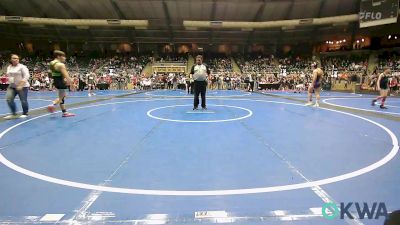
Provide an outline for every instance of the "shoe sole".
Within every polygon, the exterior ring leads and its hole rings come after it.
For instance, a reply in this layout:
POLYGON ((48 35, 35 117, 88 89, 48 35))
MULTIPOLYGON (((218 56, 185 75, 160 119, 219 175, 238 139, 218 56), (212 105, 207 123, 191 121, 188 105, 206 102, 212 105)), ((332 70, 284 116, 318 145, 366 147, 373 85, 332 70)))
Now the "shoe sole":
POLYGON ((73 117, 77 115, 62 115, 62 117, 66 117, 64 118, 69 117, 73 117))

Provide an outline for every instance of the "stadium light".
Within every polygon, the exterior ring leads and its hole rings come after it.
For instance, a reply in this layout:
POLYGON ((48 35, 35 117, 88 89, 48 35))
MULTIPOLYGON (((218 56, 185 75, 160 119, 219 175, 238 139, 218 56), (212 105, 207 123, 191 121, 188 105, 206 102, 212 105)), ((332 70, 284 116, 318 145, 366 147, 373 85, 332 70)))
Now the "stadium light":
POLYGON ((101 19, 68 19, 48 18, 26 17, 13 16, 9 17, 4 16, 0 16, 0 23, 16 23, 16 22, 24 24, 35 25, 45 25, 68 26, 91 26, 89 27, 96 26, 109 26, 132 27, 147 27, 149 23, 148 20, 129 20, 107 19, 109 20, 101 19))
POLYGON ((122 22, 118 19, 108 19, 107 22, 108 24, 115 25, 120 25, 121 23, 122 22))
POLYGON ((5 20, 7 21, 14 22, 21 22, 23 21, 23 17, 19 16, 5 16, 5 20))
POLYGON ((388 35, 388 39, 391 39, 391 35, 388 35))

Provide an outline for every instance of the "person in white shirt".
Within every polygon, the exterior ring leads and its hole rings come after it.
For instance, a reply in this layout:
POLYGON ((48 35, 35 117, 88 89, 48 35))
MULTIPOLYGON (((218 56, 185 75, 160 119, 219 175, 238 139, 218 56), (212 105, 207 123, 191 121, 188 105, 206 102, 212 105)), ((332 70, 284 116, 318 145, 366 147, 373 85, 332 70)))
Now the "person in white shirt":
POLYGON ((254 80, 252 74, 248 74, 248 78, 249 82, 248 89, 249 92, 254 92, 254 80))
POLYGON ((34 91, 39 91, 40 89, 40 85, 41 85, 40 81, 36 79, 33 83, 33 86, 32 84, 33 88, 34 91))
POLYGON ((50 88, 50 80, 48 76, 46 76, 45 79, 45 84, 46 88, 50 88))
POLYGON ((6 97, 7 102, 11 112, 11 115, 6 116, 5 119, 13 119, 18 118, 17 114, 17 110, 16 105, 14 100, 17 94, 20 99, 23 111, 23 114, 19 118, 26 118, 28 115, 29 107, 27 98, 28 96, 28 90, 30 86, 28 81, 30 76, 28 68, 24 65, 19 63, 19 56, 15 54, 11 54, 11 64, 7 67, 7 71, 6 73, 8 77, 9 81, 9 86, 7 90, 6 97))
POLYGON ((94 90, 96 86, 97 82, 96 81, 96 75, 92 70, 92 72, 87 74, 88 93, 89 98, 91 96, 97 95, 94 92, 94 90))
POLYGON ((197 55, 199 56, 196 56, 196 64, 192 66, 190 74, 191 74, 194 81, 194 105, 193 110, 197 110, 198 109, 199 101, 199 95, 201 95, 201 99, 202 99, 201 105, 203 110, 207 110, 206 105, 206 97, 207 81, 208 77, 210 74, 210 70, 208 66, 204 64, 203 63, 203 58, 201 55, 197 55))

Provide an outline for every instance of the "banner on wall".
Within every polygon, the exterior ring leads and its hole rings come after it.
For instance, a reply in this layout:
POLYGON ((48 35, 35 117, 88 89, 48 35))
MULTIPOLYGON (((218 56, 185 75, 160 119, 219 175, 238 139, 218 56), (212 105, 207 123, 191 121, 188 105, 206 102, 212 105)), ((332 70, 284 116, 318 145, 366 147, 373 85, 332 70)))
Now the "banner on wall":
POLYGON ((186 71, 186 67, 178 66, 168 66, 170 67, 162 66, 154 66, 153 68, 153 72, 158 73, 185 73, 186 71))

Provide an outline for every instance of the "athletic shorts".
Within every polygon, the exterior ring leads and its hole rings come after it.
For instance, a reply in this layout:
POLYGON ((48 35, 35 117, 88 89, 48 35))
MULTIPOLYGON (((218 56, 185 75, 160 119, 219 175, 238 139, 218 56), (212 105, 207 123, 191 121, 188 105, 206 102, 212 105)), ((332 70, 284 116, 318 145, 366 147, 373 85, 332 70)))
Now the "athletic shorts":
POLYGON ((55 88, 60 89, 68 89, 68 87, 66 83, 65 82, 63 77, 53 77, 53 81, 54 79, 53 83, 55 88))

